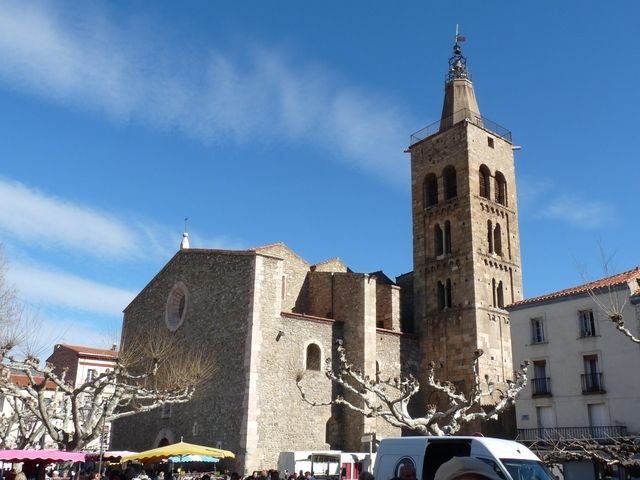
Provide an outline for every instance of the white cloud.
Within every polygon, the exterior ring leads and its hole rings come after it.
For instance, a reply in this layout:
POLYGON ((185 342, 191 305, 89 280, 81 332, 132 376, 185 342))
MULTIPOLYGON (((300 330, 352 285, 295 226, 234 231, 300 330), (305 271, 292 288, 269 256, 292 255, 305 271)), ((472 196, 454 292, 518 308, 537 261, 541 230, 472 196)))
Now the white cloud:
MULTIPOLYGON (((0 211, 0 232, 18 239, 22 242, 47 249, 62 249, 98 258, 126 260, 140 260, 152 258, 167 259, 178 250, 181 238, 178 230, 140 219, 131 220, 45 193, 36 190, 18 182, 0 178, 0 204, 4 206, 0 211)), ((211 237, 196 235, 194 246, 205 248, 241 248, 242 242, 219 235, 211 237)))
POLYGON ((121 316, 122 311, 135 296, 134 292, 85 279, 68 273, 51 270, 37 265, 30 265, 14 263, 9 266, 8 275, 9 281, 16 286, 22 299, 36 307, 55 307, 76 310, 90 313, 117 317, 121 316))
POLYGON ((0 203, 3 207, 0 211, 0 230, 10 234, 23 241, 55 247, 62 247, 98 256, 113 257, 131 257, 141 255, 136 251, 140 248, 139 233, 133 230, 122 221, 106 213, 73 203, 67 200, 48 195, 32 189, 20 183, 0 179, 0 203))
POLYGON ((553 182, 549 179, 540 177, 522 176, 518 178, 517 190, 518 192, 518 202, 521 208, 535 207, 535 202, 538 202, 542 198, 549 196, 549 192, 553 186, 553 182))
POLYGON ((101 14, 79 16, 54 10, 51 4, 25 4, 21 2, 1 2, 0 10, 0 78, 13 87, 51 99, 104 112, 115 118, 137 120, 155 127, 174 129, 205 142, 233 142, 287 140, 312 143, 388 181, 399 183, 405 180, 408 169, 403 168, 403 150, 407 143, 410 123, 391 100, 385 100, 379 93, 355 89, 322 68, 297 64, 272 51, 244 46, 243 54, 232 57, 213 51, 206 54, 190 52, 160 43, 145 33, 112 24, 101 14))
POLYGON ((587 200, 574 195, 565 195, 558 198, 552 199, 547 206, 543 207, 541 214, 546 217, 567 222, 577 227, 587 229, 595 229, 608 224, 615 220, 615 210, 611 205, 605 202, 596 200, 587 200))

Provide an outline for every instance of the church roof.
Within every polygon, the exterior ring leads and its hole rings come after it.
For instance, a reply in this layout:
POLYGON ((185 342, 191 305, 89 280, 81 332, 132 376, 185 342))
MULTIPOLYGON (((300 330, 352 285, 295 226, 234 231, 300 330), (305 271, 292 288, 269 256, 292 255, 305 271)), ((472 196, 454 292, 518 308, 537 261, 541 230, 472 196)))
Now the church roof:
MULTIPOLYGON (((603 278, 577 286, 544 295, 523 300, 510 305, 509 308, 532 304, 552 300, 558 299, 574 295, 587 293, 593 291, 625 284, 636 279, 636 287, 640 287, 640 267, 635 267, 634 269, 603 278)), ((633 295, 640 295, 640 289, 637 289, 633 295)))

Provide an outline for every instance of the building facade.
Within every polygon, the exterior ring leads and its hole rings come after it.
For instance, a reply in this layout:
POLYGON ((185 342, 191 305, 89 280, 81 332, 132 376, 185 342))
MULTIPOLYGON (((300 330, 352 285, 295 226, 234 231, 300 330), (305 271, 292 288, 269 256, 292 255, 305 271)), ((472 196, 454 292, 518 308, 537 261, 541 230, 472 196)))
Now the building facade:
MULTIPOLYGON (((105 371, 113 369, 115 365, 118 354, 115 344, 111 349, 106 349, 83 346, 63 344, 55 344, 53 353, 45 361, 55 367, 55 371, 61 375, 64 371, 66 382, 75 387, 91 380, 105 371)), ((111 422, 105 422, 102 427, 102 435, 87 444, 85 450, 91 452, 98 452, 101 448, 106 451, 111 441, 111 432, 112 426, 111 422)))
POLYGON ((411 137, 414 270, 392 281, 381 272, 356 274, 337 258, 312 265, 281 243, 243 251, 189 249, 186 233, 180 250, 124 310, 122 345, 151 329, 168 328, 179 340, 210 352, 219 370, 189 403, 130 417, 114 425, 113 449, 141 450, 180 440, 220 447, 237 452, 236 468, 242 472, 274 467, 280 451, 330 449, 361 451, 363 434, 374 432, 378 438, 401 435, 401 431, 380 420, 329 405, 313 407, 302 400, 295 384, 300 376, 309 399, 324 405, 341 392, 323 375, 324 361, 335 358, 335 340, 343 340, 353 367, 372 377, 379 371, 390 377, 423 372, 427 362, 436 362, 438 376, 468 388, 474 350, 483 349, 481 372, 502 383, 512 375, 510 323, 504 305, 521 299, 521 275, 514 164, 510 133, 480 116, 465 59, 456 43, 445 88, 443 115, 435 128, 429 127, 411 137))
POLYGON ((541 439, 567 440, 576 439, 606 439, 629 435, 637 436, 640 432, 640 415, 637 404, 640 393, 640 371, 635 367, 640 361, 640 346, 618 331, 606 310, 612 307, 621 311, 627 328, 638 338, 640 330, 640 267, 635 269, 572 288, 515 303, 510 307, 515 364, 529 358, 532 363, 529 371, 530 387, 521 392, 516 408, 519 438, 524 441, 535 441, 541 439))

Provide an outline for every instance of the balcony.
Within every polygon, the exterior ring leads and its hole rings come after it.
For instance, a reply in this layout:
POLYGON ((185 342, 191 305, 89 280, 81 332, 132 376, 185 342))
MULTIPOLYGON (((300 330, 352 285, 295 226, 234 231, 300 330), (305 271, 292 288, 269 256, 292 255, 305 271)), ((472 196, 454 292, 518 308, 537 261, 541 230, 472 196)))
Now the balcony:
POLYGON ((581 375, 582 387, 582 394, 602 393, 606 392, 603 385, 603 373, 589 373, 581 375))
POLYGON ((562 427, 542 428, 520 429, 517 430, 518 435, 517 440, 523 442, 534 442, 546 440, 592 440, 605 441, 628 436, 627 430, 627 426, 595 426, 593 427, 562 427))
POLYGON ((431 136, 444 131, 459 123, 463 120, 465 120, 498 136, 511 143, 512 141, 512 133, 505 128, 486 118, 481 116, 474 112, 468 109, 462 109, 450 116, 435 122, 412 134, 410 138, 410 146, 431 136))
POLYGON ((550 377, 544 377, 542 378, 535 378, 531 380, 532 390, 532 396, 550 396, 551 394, 550 377))

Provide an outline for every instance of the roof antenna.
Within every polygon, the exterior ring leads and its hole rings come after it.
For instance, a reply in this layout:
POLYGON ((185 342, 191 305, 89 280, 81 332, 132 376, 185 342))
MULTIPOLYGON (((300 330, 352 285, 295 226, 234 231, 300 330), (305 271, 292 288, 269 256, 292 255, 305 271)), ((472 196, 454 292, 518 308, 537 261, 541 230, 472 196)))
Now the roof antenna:
POLYGON ((184 217, 184 229, 182 241, 181 240, 180 250, 188 249, 190 248, 189 244, 188 231, 188 217, 184 217))

